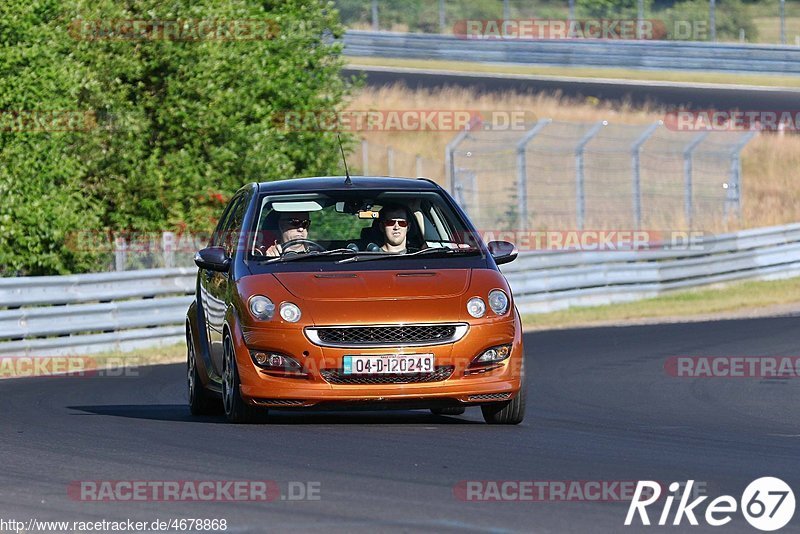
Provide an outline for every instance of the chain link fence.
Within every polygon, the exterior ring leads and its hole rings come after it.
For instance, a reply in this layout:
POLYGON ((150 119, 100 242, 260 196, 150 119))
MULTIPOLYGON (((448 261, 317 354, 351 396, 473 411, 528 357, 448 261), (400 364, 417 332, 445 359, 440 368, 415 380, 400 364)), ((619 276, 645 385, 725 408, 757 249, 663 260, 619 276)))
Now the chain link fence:
MULTIPOLYGON (((754 132, 687 132, 670 130, 659 122, 642 126, 607 123, 575 123, 543 119, 524 130, 495 130, 479 128, 458 133, 448 144, 441 159, 434 159, 364 139, 351 161, 352 173, 362 175, 430 178, 449 190, 480 230, 634 229, 663 230, 675 229, 720 230, 740 215, 741 199, 740 153, 754 132)), ((207 245, 208 236, 159 232, 105 240, 109 271, 193 266, 194 252, 207 245)))
POLYGON ((462 132, 453 139, 446 150, 449 189, 479 228, 528 230, 641 228, 652 229, 684 228, 718 230, 739 219, 741 212, 741 168, 739 160, 741 151, 755 132, 690 132, 669 130, 660 122, 642 126, 610 124, 606 121, 594 123, 571 123, 546 119, 530 125, 525 131, 494 131, 482 129, 462 132))

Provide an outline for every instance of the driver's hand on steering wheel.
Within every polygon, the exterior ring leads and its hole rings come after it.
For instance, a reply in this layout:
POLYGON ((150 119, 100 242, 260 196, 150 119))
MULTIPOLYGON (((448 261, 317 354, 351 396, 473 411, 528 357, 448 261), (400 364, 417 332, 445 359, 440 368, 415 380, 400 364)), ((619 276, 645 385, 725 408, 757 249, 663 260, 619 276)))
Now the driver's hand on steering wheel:
POLYGON ((277 243, 277 241, 265 251, 264 255, 272 257, 277 257, 281 255, 282 253, 282 249, 281 245, 277 243))

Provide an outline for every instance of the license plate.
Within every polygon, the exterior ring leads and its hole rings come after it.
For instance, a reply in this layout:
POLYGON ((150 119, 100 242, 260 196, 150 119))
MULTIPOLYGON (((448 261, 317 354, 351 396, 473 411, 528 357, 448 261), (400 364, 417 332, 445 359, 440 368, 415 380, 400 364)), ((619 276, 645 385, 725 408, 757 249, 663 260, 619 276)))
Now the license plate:
POLYGON ((415 354, 401 355, 397 354, 377 355, 346 355, 343 359, 343 371, 344 375, 365 374, 404 374, 425 373, 434 372, 434 354, 415 354))

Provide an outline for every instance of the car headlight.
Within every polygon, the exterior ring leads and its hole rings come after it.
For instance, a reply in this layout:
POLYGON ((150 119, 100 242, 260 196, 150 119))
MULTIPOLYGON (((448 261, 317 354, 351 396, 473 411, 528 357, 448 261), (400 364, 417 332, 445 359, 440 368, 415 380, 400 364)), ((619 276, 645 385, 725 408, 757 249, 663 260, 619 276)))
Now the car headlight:
POLYGON ((251 313, 256 319, 265 321, 273 319, 275 307, 270 299, 261 295, 255 295, 249 299, 249 308, 251 313))
POLYGON ((283 302, 280 307, 280 315, 285 321, 294 323, 298 321, 301 317, 301 312, 300 308, 296 305, 290 302, 283 302))
POLYGON ((470 315, 476 318, 480 318, 484 316, 486 311, 486 307, 485 303, 482 298, 478 297, 474 297, 468 300, 467 306, 467 310, 470 315))
POLYGON ((490 307, 495 314, 502 315, 508 311, 509 305, 509 300, 506 294, 502 290, 496 289, 489 292, 488 301, 490 307))
POLYGON ((499 362, 507 359, 510 355, 512 345, 508 344, 489 348, 474 360, 473 363, 480 364, 486 364, 499 362))

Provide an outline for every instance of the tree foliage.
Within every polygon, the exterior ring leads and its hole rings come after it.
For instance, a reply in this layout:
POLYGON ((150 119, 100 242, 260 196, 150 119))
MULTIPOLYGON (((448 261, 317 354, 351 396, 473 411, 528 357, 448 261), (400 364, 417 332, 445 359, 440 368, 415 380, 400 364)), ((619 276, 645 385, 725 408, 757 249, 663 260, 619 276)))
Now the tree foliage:
POLYGON ((234 0, 222 3, 211 0, 176 0, 169 3, 157 0, 5 0, 0 7, 0 112, 78 110, 89 114, 94 122, 84 131, 35 131, 0 128, 0 265, 3 274, 45 274, 98 270, 109 257, 75 245, 74 235, 84 232, 187 230, 208 231, 228 197, 245 182, 334 173, 341 164, 334 134, 285 131, 275 125, 275 115, 286 111, 339 110, 351 88, 340 78, 341 44, 335 40, 343 32, 333 5, 311 0, 234 0), (277 33, 268 39, 95 39, 76 31, 76 21, 116 21, 123 20, 271 20, 277 33))

